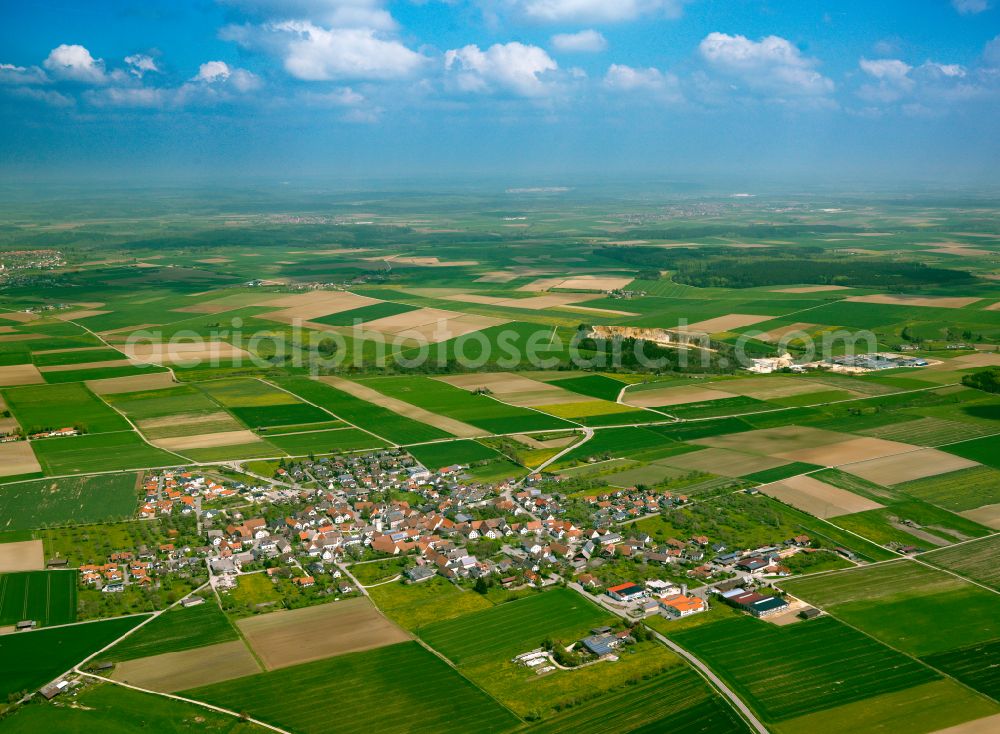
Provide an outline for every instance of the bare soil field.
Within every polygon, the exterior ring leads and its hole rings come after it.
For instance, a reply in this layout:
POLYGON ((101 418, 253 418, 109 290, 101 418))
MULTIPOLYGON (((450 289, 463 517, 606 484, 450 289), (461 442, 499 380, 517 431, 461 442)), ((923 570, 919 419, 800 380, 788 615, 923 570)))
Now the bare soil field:
POLYGON ((0 476, 14 476, 40 472, 41 469, 28 441, 19 441, 0 444, 0 476))
POLYGON ((984 352, 957 357, 944 363, 947 366, 961 365, 960 369, 979 367, 996 366, 1000 365, 1000 353, 984 352))
POLYGON ((32 364, 18 365, 0 366, 0 387, 4 386, 8 386, 32 384, 38 384, 45 381, 38 369, 32 364))
POLYGON ((560 310, 590 314, 595 314, 616 316, 629 317, 639 316, 640 314, 631 312, 574 305, 561 306, 560 310))
POLYGON ((903 454, 874 459, 843 467, 843 470, 872 482, 887 486, 977 466, 977 462, 931 448, 926 448, 918 451, 913 451, 903 454))
POLYGON ((796 294, 822 292, 850 289, 846 286, 832 285, 815 285, 813 286, 807 286, 787 288, 777 289, 772 290, 771 292, 796 294))
POLYGON ((212 257, 214 258, 209 258, 198 260, 195 262, 206 264, 220 264, 232 262, 232 260, 228 258, 222 257, 212 257))
POLYGON ((380 647, 410 640, 409 635, 382 615, 367 598, 360 597, 288 611, 281 611, 242 619, 237 624, 250 645, 269 670, 276 669, 342 654, 380 647))
POLYGON ((45 568, 43 545, 42 540, 25 541, 0 544, 0 573, 41 570, 45 568))
POLYGON ((729 448, 745 452, 772 455, 777 455, 782 452, 826 446, 850 440, 854 438, 851 434, 793 425, 746 432, 730 435, 695 439, 692 443, 722 448, 729 448))
POLYGON ((501 284, 510 282, 520 277, 518 274, 504 271, 498 271, 496 272, 488 273, 474 280, 473 282, 488 283, 497 283, 501 284))
POLYGON ((42 373, 46 373, 70 371, 131 366, 135 363, 128 359, 122 359, 99 362, 94 362, 63 365, 44 366, 38 369, 42 373))
POLYGON ((521 291, 539 292, 554 289, 605 291, 623 288, 633 281, 633 277, 611 276, 577 275, 578 276, 541 278, 517 289, 521 291))
POLYGON ((96 316, 104 315, 111 312, 104 310, 85 309, 57 314, 56 313, 55 318, 62 321, 69 321, 96 316))
POLYGON ((483 374, 468 374, 436 378, 442 381, 470 392, 480 388, 487 388, 497 400, 524 407, 580 402, 581 398, 579 394, 571 392, 557 386, 537 381, 512 373, 485 373, 483 374))
POLYGON ((658 463, 677 468, 700 471, 728 477, 736 477, 769 469, 784 465, 789 462, 780 459, 735 451, 728 449, 709 448, 664 459, 658 463))
POLYGON ((42 334, 19 333, 17 334, 12 334, 0 335, 0 342, 4 343, 36 340, 48 338, 42 334))
POLYGON ((662 407, 718 400, 737 396, 720 389, 713 389, 691 386, 683 386, 681 387, 668 387, 639 391, 626 391, 622 399, 623 403, 637 407, 662 407))
POLYGON ((968 519, 996 530, 1000 530, 1000 504, 987 505, 971 510, 959 512, 960 515, 968 519))
POLYGON ((741 378, 730 380, 724 380, 706 385, 707 389, 718 389, 727 393, 752 397, 763 400, 787 397, 823 391, 828 387, 805 380, 787 377, 773 376, 758 378, 741 378))
POLYGON ((211 684, 261 672, 260 667, 247 647, 241 640, 229 642, 178 652, 167 653, 118 663, 111 677, 115 680, 156 691, 168 693, 211 684))
POLYGON ((228 343, 219 341, 207 341, 200 343, 159 343, 139 342, 135 344, 121 346, 122 351, 138 362, 161 364, 174 362, 219 361, 237 358, 250 358, 249 353, 228 343))
POLYGON ((160 372, 146 375, 137 375, 86 381, 86 386, 94 393, 100 395, 108 395, 151 390, 164 389, 177 386, 170 372, 160 372))
POLYGON ((1000 713, 992 716, 977 719, 943 729, 938 730, 932 734, 995 734, 995 732, 1000 731, 1000 713))
POLYGON ((884 505, 807 476, 798 476, 760 487, 760 491, 765 494, 822 519, 880 508, 884 505))
POLYGON ((788 334, 795 332, 803 332, 808 334, 810 330, 816 327, 816 324, 804 322, 798 322, 791 324, 771 329, 757 337, 763 341, 778 342, 788 334))
POLYGON ((21 312, 5 311, 0 313, 0 319, 4 319, 21 323, 28 323, 36 320, 39 318, 36 314, 21 312))
POLYGON ((469 333, 505 323, 506 320, 429 308, 419 310, 371 321, 364 324, 362 331, 369 334, 375 333, 398 338, 405 343, 406 339, 435 343, 450 340, 469 333))
POLYGON ((15 328, 11 326, 4 325, 0 325, 0 334, 4 334, 17 333, 15 328))
POLYGON ((961 308, 981 300, 981 297, 925 297, 905 295, 876 294, 872 295, 847 297, 846 301, 852 302, 889 305, 902 305, 944 308, 961 308))
POLYGON ((241 428, 239 424, 227 413, 223 411, 205 414, 191 413, 178 414, 137 421, 138 427, 142 430, 152 430, 184 426, 193 428, 202 425, 211 424, 228 423, 237 428, 241 428))
POLYGON ((290 323, 295 320, 308 320, 382 302, 376 299, 341 291, 312 291, 307 293, 282 296, 261 301, 258 305, 275 307, 280 310, 261 314, 259 318, 286 323, 290 323))
POLYGON ((249 430, 239 430, 196 435, 192 435, 150 440, 151 444, 170 451, 178 451, 186 449, 207 448, 242 445, 255 443, 261 440, 257 434, 249 430))
POLYGON ((433 413, 406 402, 385 395, 373 389, 356 382, 333 376, 324 376, 317 379, 350 395, 387 409, 398 414, 441 429, 461 438, 469 438, 486 435, 486 431, 448 417, 433 413))
POLYGON ((541 441, 535 438, 535 437, 523 434, 516 434, 511 437, 525 445, 537 449, 548 449, 561 448, 569 445, 578 439, 579 435, 573 435, 541 441))
POLYGON ((774 317, 734 313, 694 323, 684 327, 685 331, 706 333, 711 334, 724 332, 770 320, 774 317))
POLYGON ((908 444, 874 438, 857 438, 830 445, 776 452, 772 455, 793 460, 825 466, 838 466, 912 451, 914 447, 908 444))
POLYGON ((172 309, 174 311, 186 313, 211 314, 220 313, 252 305, 260 301, 260 295, 252 293, 240 293, 172 309))
POLYGON ((375 261, 382 260, 402 264, 423 267, 450 267, 473 266, 478 265, 479 261, 467 260, 443 261, 436 257, 406 256, 389 256, 387 257, 378 256, 374 257, 362 258, 369 261, 375 261))

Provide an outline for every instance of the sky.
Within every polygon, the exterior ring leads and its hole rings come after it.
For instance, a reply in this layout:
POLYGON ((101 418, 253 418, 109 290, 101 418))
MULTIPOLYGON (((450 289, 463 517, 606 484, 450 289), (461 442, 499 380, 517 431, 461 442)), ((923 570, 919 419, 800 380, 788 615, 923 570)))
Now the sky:
POLYGON ((547 183, 614 178, 750 182, 996 185, 1000 173, 1000 0, 112 0, 31 2, 0 0, 0 182, 40 181, 329 180, 437 180, 449 177, 547 183))

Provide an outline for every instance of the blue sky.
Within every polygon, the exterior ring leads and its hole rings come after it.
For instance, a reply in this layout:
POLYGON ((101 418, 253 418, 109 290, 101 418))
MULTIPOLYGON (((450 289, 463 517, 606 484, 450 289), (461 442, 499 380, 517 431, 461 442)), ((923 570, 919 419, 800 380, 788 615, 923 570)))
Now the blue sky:
POLYGON ((202 179, 215 177, 384 179, 491 176, 552 181, 595 176, 790 181, 997 183, 1000 172, 1000 11, 995 0, 288 0, 205 0, 24 3, 0 0, 0 174, 5 178, 202 179))

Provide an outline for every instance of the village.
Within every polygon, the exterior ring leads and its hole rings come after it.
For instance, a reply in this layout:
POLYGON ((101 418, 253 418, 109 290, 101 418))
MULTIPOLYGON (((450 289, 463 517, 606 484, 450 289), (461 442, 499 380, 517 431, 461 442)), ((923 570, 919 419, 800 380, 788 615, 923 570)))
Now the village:
MULTIPOLYGON (((513 590, 569 585, 633 624, 655 614, 672 621, 703 612, 720 602, 762 618, 786 610, 788 604, 771 584, 791 574, 782 561, 794 554, 816 552, 808 536, 780 539, 765 547, 733 549, 702 535, 656 543, 648 534, 631 532, 627 520, 686 505, 687 496, 635 489, 569 499, 550 489, 559 483, 536 476, 493 484, 469 483, 461 464, 429 469, 399 448, 374 453, 296 461, 276 470, 274 478, 253 484, 183 469, 146 474, 139 516, 142 520, 186 519, 195 534, 178 543, 175 529, 155 548, 120 548, 101 561, 79 565, 81 586, 112 595, 138 589, 154 590, 175 575, 199 577, 205 573, 225 608, 238 614, 253 614, 354 596, 363 592, 351 571, 352 565, 392 558, 400 559, 398 582, 416 585, 438 576, 469 591, 497 587, 513 590), (588 508, 588 522, 568 520, 566 508, 574 503, 588 508), (279 600, 253 592, 261 586, 277 588, 279 600)), ((66 567, 64 559, 50 559, 49 567, 66 567)))

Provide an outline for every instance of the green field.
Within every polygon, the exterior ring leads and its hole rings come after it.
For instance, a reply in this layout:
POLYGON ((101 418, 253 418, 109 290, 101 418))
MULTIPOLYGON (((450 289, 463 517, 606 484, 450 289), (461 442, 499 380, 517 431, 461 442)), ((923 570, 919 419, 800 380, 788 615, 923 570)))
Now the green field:
POLYGON ((515 433, 531 431, 571 428, 575 426, 563 420, 534 411, 505 404, 484 395, 475 395, 467 391, 428 377, 416 376, 412 377, 390 377, 365 380, 361 383, 386 395, 412 404, 434 413, 450 417, 475 426, 491 433, 515 433))
POLYGON ((0 486, 0 531, 31 529, 57 525, 90 523, 124 519, 134 515, 138 505, 137 474, 124 473, 71 478, 33 481, 0 486))
POLYGON ((957 573, 970 579, 990 586, 1000 591, 1000 534, 987 538, 959 545, 959 546, 932 551, 921 555, 920 559, 929 564, 957 573))
POLYGON ((69 384, 30 386, 6 389, 1 392, 7 404, 26 433, 30 434, 44 430, 74 426, 85 432, 94 434, 108 432, 129 430, 130 426, 127 421, 81 384, 69 384))
POLYGON ((371 434, 355 428, 347 428, 268 436, 267 442, 292 455, 301 456, 311 454, 333 453, 385 447, 386 443, 371 434))
POLYGON ((586 376, 547 381, 551 384, 576 393, 612 402, 616 402, 619 394, 626 384, 602 375, 588 375, 586 376))
POLYGON ((306 378, 281 379, 278 384, 309 401, 322 406, 342 419, 366 429, 395 443, 410 443, 451 437, 447 432, 403 416, 355 397, 324 383, 306 378))
POLYGON ((984 642, 1000 636, 1000 596, 950 575, 910 561, 881 565, 786 582, 782 586, 791 593, 825 609, 838 618, 899 650, 918 656, 929 655, 984 642), (946 627, 947 635, 939 634, 946 627))
POLYGON ((988 436, 942 447, 945 451, 995 468, 1000 469, 1000 435, 988 436))
POLYGON ((470 664, 485 659, 505 659, 539 646, 546 637, 563 640, 568 644, 579 636, 586 636, 590 628, 611 624, 615 619, 575 592, 565 589, 556 589, 446 621, 423 626, 418 631, 421 638, 456 664, 470 664))
POLYGON ((434 655, 412 641, 359 653, 354 653, 256 675, 186 692, 182 695, 223 707, 247 712, 262 721, 303 734, 352 733, 360 729, 404 731, 414 734, 469 731, 502 732, 512 729, 519 722, 512 714, 483 693, 434 655), (350 695, 330 695, 335 691, 350 690, 350 695))
POLYGON ((58 732, 62 734, 133 734, 138 731, 162 732, 174 734, 261 734, 266 730, 229 715, 217 713, 199 706, 110 684, 93 684, 76 695, 73 706, 67 706, 61 700, 48 704, 37 703, 19 708, 16 712, 3 719, 3 728, 6 734, 37 734, 41 732, 58 732))
POLYGON ((894 490, 904 493, 954 512, 969 510, 985 505, 1000 503, 1000 471, 992 467, 983 466, 969 468, 894 485, 894 490))
POLYGON ((31 691, 47 683, 93 653, 107 645, 141 622, 143 617, 134 616, 0 636, 0 694, 5 700, 10 694, 22 691, 31 691))
POLYGON ((10 625, 25 620, 34 620, 41 626, 69 624, 76 621, 77 607, 77 573, 73 571, 30 571, 0 575, 0 625, 10 625))
POLYGON ((433 471, 445 466, 456 464, 470 464, 481 461, 492 461, 502 458, 498 452, 473 440, 457 440, 452 441, 412 446, 408 450, 417 460, 433 471))
POLYGON ((395 302, 382 302, 321 317, 310 319, 315 322, 333 326, 351 326, 357 323, 362 323, 417 310, 417 307, 395 302))
POLYGON ((405 629, 413 631, 428 625, 461 616, 468 613, 489 609, 493 606, 486 597, 477 593, 465 593, 443 577, 438 576, 415 585, 399 583, 381 585, 368 590, 372 600, 383 613, 405 629))
POLYGON ((746 724, 721 696, 687 666, 678 665, 662 673, 610 693, 585 700, 526 730, 540 734, 572 734, 583 731, 598 734, 609 734, 633 732, 707 732, 722 734, 750 731, 746 724))
POLYGON ((94 434, 63 438, 46 439, 32 442, 32 447, 43 470, 49 474, 75 474, 164 466, 172 466, 182 463, 176 455, 149 445, 137 434, 130 430, 116 433, 94 434))
POLYGON ((176 607, 165 612, 141 628, 117 645, 101 655, 99 659, 116 662, 211 645, 238 639, 238 634, 216 603, 214 597, 209 597, 205 603, 190 607, 176 607))
POLYGON ((126 359, 125 355, 117 350, 109 348, 101 348, 82 351, 75 351, 40 353, 32 355, 32 362, 39 367, 62 365, 71 365, 87 363, 119 360, 126 359))
POLYGON ((882 693, 903 690, 938 678, 938 674, 917 662, 828 617, 781 627, 747 617, 740 617, 682 631, 672 635, 674 641, 698 656, 733 687, 734 691, 767 721, 775 722, 870 698, 882 693))
POLYGON ((983 643, 955 649, 924 657, 925 662, 949 674, 968 686, 989 696, 995 700, 1000 700, 1000 638, 983 643))

